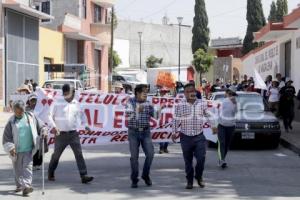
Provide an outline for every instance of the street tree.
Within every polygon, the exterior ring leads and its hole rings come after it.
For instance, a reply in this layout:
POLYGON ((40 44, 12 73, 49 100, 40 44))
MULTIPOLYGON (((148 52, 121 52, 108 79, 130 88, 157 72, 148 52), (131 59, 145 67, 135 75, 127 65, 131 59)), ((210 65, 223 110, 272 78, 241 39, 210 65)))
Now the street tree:
POLYGON ((271 5, 270 13, 268 19, 269 22, 277 22, 277 9, 275 1, 273 1, 271 5))
POLYGON ((277 4, 277 10, 276 14, 277 22, 281 22, 283 21, 283 17, 288 14, 288 4, 287 0, 277 0, 276 6, 277 4))
MULTIPOLYGON (((113 51, 113 69, 114 69, 120 65, 121 63, 122 65, 122 61, 118 53, 114 50, 113 51)), ((111 54, 110 56, 111 52, 110 54, 111 51, 109 51, 109 61, 111 57, 111 54)))
POLYGON ((253 33, 256 32, 266 25, 266 23, 263 11, 261 0, 247 0, 247 18, 248 24, 246 36, 245 36, 243 44, 243 52, 244 56, 246 54, 258 46, 259 44, 253 41, 254 40, 254 36, 253 33))
POLYGON ((158 58, 153 55, 152 55, 148 57, 146 61, 146 66, 149 68, 156 68, 160 65, 158 64, 162 64, 163 60, 163 58, 158 58))
POLYGON ((202 49, 206 52, 208 48, 210 38, 209 37, 210 29, 209 31, 208 24, 208 18, 206 10, 205 1, 206 0, 195 0, 195 4, 194 11, 195 12, 193 29, 192 30, 193 34, 192 43, 192 52, 194 53, 199 49, 201 48, 202 49))
POLYGON ((213 55, 210 54, 206 52, 202 49, 199 49, 194 53, 193 58, 192 64, 193 64, 196 70, 200 75, 200 83, 202 86, 202 76, 203 74, 208 72, 210 68, 213 64, 214 59, 213 55))

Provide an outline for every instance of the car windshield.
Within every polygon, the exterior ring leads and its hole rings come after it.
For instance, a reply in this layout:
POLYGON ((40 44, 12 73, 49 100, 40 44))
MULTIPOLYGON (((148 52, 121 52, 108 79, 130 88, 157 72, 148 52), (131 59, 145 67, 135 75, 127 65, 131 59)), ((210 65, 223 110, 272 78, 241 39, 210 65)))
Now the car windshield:
MULTIPOLYGON (((256 111, 254 112, 260 111, 264 111, 265 109, 265 108, 262 96, 251 94, 238 94, 237 98, 238 108, 239 110, 250 111, 256 111)), ((215 96, 214 100, 222 101, 225 97, 224 93, 223 95, 219 94, 215 96)))
POLYGON ((47 88, 48 85, 51 85, 51 88, 54 89, 62 89, 62 88, 64 84, 68 84, 72 87, 76 87, 74 86, 74 82, 64 81, 65 82, 59 81, 52 81, 50 82, 45 82, 45 85, 44 83, 43 88, 47 88))
POLYGON ((132 76, 122 76, 128 81, 138 82, 139 81, 135 78, 137 77, 132 76))

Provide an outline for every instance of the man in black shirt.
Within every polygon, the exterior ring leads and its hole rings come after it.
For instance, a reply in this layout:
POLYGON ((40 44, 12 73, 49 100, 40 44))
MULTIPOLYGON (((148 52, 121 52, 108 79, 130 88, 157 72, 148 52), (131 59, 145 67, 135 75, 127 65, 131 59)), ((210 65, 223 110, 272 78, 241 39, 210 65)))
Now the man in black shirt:
POLYGON ((217 89, 219 89, 220 91, 221 87, 220 89, 221 83, 219 79, 218 80, 217 78, 215 83, 211 88, 211 93, 217 92, 217 89))
POLYGON ((294 99, 296 92, 294 86, 292 86, 293 81, 289 78, 286 78, 286 84, 280 91, 280 100, 279 105, 280 113, 283 118, 283 120, 286 132, 289 132, 289 129, 293 130, 292 124, 294 117, 295 113, 294 112, 294 99))

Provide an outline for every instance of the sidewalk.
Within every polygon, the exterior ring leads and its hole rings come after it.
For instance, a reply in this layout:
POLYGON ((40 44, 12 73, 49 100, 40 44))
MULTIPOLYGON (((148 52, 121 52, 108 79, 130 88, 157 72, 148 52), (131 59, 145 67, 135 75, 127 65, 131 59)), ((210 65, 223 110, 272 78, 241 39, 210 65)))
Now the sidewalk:
POLYGON ((4 151, 2 147, 2 133, 3 135, 4 128, 7 122, 12 115, 12 113, 4 112, 0 112, 0 146, 1 144, 0 149, 0 155, 5 155, 6 153, 4 151))
POLYGON ((291 150, 300 155, 300 122, 296 121, 294 121, 293 124, 293 130, 288 133, 286 133, 282 122, 281 123, 281 145, 291 150))
POLYGON ((0 128, 4 128, 5 125, 10 117, 11 117, 13 113, 5 112, 0 112, 0 128))

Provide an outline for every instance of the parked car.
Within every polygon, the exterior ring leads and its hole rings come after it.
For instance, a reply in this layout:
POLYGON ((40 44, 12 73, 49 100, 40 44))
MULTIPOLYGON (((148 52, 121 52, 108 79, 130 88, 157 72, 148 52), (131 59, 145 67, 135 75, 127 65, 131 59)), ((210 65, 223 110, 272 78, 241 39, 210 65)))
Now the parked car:
MULTIPOLYGON (((251 146, 255 145, 264 148, 276 148, 279 146, 281 133, 280 125, 279 121, 273 113, 269 111, 268 104, 264 100, 260 94, 253 92, 237 92, 237 96, 238 112, 236 116, 236 127, 235 132, 233 137, 232 146, 243 147, 246 145, 251 146)), ((219 101, 225 98, 225 92, 214 92, 210 100, 219 101)))
POLYGON ((82 82, 80 80, 72 79, 55 79, 53 80, 49 80, 45 81, 44 85, 41 87, 45 88, 58 89, 62 89, 63 85, 66 84, 71 84, 69 85, 76 88, 74 89, 81 91, 85 90, 85 88, 83 86, 82 82))
POLYGON ((128 93, 133 92, 133 91, 136 86, 137 85, 142 84, 144 83, 142 83, 136 79, 136 77, 132 75, 122 75, 114 74, 112 77, 112 81, 114 85, 115 82, 119 82, 122 83, 126 93, 128 93))

